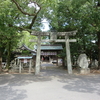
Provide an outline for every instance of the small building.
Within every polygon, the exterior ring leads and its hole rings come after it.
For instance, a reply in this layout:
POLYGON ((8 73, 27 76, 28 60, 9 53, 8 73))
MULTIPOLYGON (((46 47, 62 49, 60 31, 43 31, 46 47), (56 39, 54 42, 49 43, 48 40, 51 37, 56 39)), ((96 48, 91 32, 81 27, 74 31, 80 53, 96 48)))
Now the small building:
POLYGON ((25 45, 22 45, 19 49, 23 51, 27 51, 26 54, 22 55, 24 54, 22 54, 16 57, 22 61, 20 62, 25 62, 23 63, 28 62, 29 62, 29 59, 32 59, 32 66, 35 66, 35 59, 33 59, 34 57, 35 54, 36 56, 36 51, 33 50, 29 48, 25 45), (28 55, 27 53, 28 51, 28 55))
POLYGON ((34 66, 35 68, 35 60, 33 58, 33 54, 37 55, 36 54, 36 51, 32 50, 25 45, 23 45, 19 48, 18 49, 19 53, 16 53, 15 59, 11 61, 11 66, 13 70, 19 70, 19 73, 21 73, 21 70, 25 69, 23 70, 26 71, 24 70, 28 68, 30 74, 32 69, 34 66), (23 53, 23 51, 24 51, 24 52, 23 53))
POLYGON ((63 49, 62 45, 58 44, 52 44, 54 45, 50 44, 48 45, 41 45, 41 61, 44 62, 50 62, 54 64, 57 64, 58 66, 59 58, 61 61, 61 58, 58 57, 58 53, 59 55, 60 53, 63 49))

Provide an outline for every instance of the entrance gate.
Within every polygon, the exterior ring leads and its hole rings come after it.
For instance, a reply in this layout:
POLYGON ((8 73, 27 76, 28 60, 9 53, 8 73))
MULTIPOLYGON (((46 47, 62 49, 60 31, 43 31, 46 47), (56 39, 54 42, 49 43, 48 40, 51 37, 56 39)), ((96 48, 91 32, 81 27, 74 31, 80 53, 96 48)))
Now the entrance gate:
POLYGON ((36 40, 29 40, 32 42, 37 42, 37 47, 36 62, 35 69, 35 73, 37 76, 40 72, 40 62, 41 48, 41 42, 65 42, 66 44, 66 52, 67 64, 68 74, 72 74, 72 67, 71 62, 70 49, 69 42, 76 42, 76 39, 69 39, 69 36, 73 36, 77 34, 76 33, 77 31, 63 32, 36 32, 34 31, 30 34, 36 36, 37 36, 38 39, 36 40), (43 39, 42 41, 41 36, 50 36, 50 39, 43 39), (58 36, 65 36, 65 39, 57 39, 58 36))

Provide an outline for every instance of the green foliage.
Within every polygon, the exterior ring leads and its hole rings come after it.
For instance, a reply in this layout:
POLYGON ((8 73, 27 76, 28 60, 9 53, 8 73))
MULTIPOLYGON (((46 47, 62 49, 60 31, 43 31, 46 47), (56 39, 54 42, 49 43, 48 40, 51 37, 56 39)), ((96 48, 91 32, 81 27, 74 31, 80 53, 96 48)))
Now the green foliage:
POLYGON ((23 50, 22 53, 22 55, 27 56, 25 55, 30 55, 30 52, 27 50, 23 50))
MULTIPOLYGON (((75 38, 77 39, 77 43, 71 44, 71 48, 72 56, 78 55, 79 50, 81 49, 85 49, 87 53, 90 56, 89 52, 93 52, 97 50, 96 48, 97 48, 96 44, 93 44, 91 41, 95 40, 97 43, 98 39, 97 35, 99 31, 100 33, 100 17, 99 12, 100 14, 100 8, 98 4, 100 1, 98 0, 38 0, 32 1, 34 0, 0 0, 0 8, 1 6, 0 13, 0 49, 2 49, 2 52, 9 50, 11 51, 15 49, 17 46, 21 46, 23 44, 27 45, 29 48, 33 49, 34 43, 29 42, 29 39, 36 39, 36 37, 32 36, 28 33, 28 31, 31 32, 32 30, 36 30, 40 31, 40 27, 42 19, 46 18, 50 24, 50 28, 55 30, 56 31, 67 31, 78 30, 78 32, 75 38), (33 3, 35 5, 30 5, 33 3), (11 44, 9 45, 8 46, 9 42, 11 44), (20 8, 18 8, 18 6, 19 5, 20 8), (15 3, 14 1, 15 1, 17 2, 15 3), (18 4, 17 6, 16 3, 18 4), (10 47, 10 49, 9 48, 10 45, 10 47)), ((65 54, 65 49, 62 53, 62 56, 66 55, 65 54)), ((75 37, 70 37, 73 38, 75 37)))
POLYGON ((29 47, 29 48, 33 50, 34 48, 34 44, 35 46, 36 42, 30 42, 30 40, 38 39, 36 38, 38 37, 31 35, 30 34, 30 33, 26 31, 23 31, 21 34, 23 35, 21 39, 20 40, 19 44, 18 44, 20 48, 23 44, 24 44, 29 47))
MULTIPOLYGON (((7 60, 10 56, 11 52, 17 48, 19 44, 20 47, 22 44, 26 44, 29 48, 33 49, 34 43, 30 43, 29 40, 30 39, 34 39, 37 37, 32 36, 31 37, 29 33, 25 31, 21 32, 22 30, 26 30, 31 31, 31 29, 36 30, 40 30, 39 27, 41 23, 41 19, 45 13, 44 11, 46 8, 46 12, 48 8, 49 10, 49 5, 53 5, 52 4, 56 6, 57 2, 57 0, 53 0, 51 3, 51 0, 36 0, 31 2, 30 0, 0 0, 0 8, 1 6, 0 13, 0 49, 2 49, 2 53, 3 52, 7 51, 8 52, 8 56, 7 60), (29 5, 33 3, 35 5, 31 6, 33 5, 29 6, 29 5), (39 13, 39 10, 41 10, 41 13, 39 13), (19 5, 19 9, 18 7, 19 5), (41 9, 42 7, 42 11, 41 9), (37 9, 38 8, 40 9, 37 9)), ((8 61, 10 61, 9 59, 8 61)))
POLYGON ((64 52, 66 52, 66 48, 63 48, 63 49, 59 55, 58 53, 58 57, 64 57, 65 58, 66 57, 66 53, 64 52))
MULTIPOLYGON (((59 2, 55 9, 53 8, 49 8, 49 12, 47 18, 50 23, 50 28, 55 30, 56 31, 67 31, 78 30, 78 31, 75 37, 70 37, 72 38, 76 38, 77 40, 77 42, 75 43, 71 43, 71 54, 73 59, 75 55, 76 59, 80 53, 81 50, 85 50, 87 55, 91 58, 93 54, 97 51, 97 44, 92 42, 93 41, 97 42, 98 40, 98 39, 97 35, 100 30, 100 17, 99 12, 100 14, 100 8, 98 6, 98 0, 67 0, 69 1, 63 0, 59 0, 59 2)), ((63 57, 65 54, 66 56, 65 50, 59 55, 63 57)))

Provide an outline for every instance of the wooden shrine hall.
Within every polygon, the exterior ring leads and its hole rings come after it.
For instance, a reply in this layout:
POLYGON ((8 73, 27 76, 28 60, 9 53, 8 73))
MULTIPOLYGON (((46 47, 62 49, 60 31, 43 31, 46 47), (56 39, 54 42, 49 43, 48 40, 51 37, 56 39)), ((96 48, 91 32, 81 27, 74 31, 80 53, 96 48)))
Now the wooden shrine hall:
MULTIPOLYGON (((59 65, 58 64, 58 61, 59 57, 58 56, 61 52, 63 49, 62 45, 58 44, 50 44, 48 45, 41 45, 40 50, 41 48, 41 61, 44 62, 49 62, 55 64, 59 65)), ((37 48, 36 47, 36 49, 37 49, 37 48)))

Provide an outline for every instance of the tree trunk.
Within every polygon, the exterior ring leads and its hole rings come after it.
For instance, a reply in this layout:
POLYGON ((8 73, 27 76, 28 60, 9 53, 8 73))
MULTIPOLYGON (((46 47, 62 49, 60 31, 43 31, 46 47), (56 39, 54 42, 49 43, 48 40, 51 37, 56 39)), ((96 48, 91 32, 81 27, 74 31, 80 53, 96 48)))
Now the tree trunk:
POLYGON ((98 32, 98 67, 100 70, 100 32, 98 32))
POLYGON ((0 50, 0 74, 2 71, 2 54, 0 50))
POLYGON ((86 43, 83 37, 83 50, 86 50, 86 43))
POLYGON ((7 53, 8 51, 7 58, 7 64, 6 68, 9 69, 10 63, 11 51, 10 45, 11 47, 10 42, 8 42, 8 47, 7 51, 8 49, 7 53))

